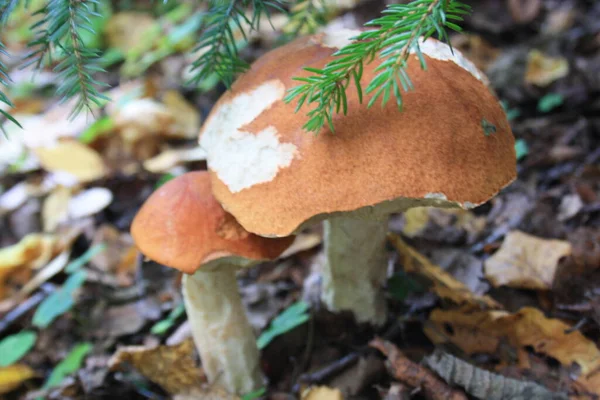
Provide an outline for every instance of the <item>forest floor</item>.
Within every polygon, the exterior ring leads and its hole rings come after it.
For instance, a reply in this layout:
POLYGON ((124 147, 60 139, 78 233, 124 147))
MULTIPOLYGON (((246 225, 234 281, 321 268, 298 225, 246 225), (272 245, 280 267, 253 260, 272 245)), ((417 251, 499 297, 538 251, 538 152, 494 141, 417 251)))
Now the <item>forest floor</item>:
MULTIPOLYGON (((269 382, 264 393, 249 394, 243 398, 305 398, 313 400, 354 399, 460 399, 557 398, 600 399, 600 182, 600 3, 592 1, 554 0, 521 2, 488 0, 473 2, 473 13, 464 24, 465 33, 452 36, 452 43, 486 72, 505 107, 517 141, 518 179, 487 203, 469 212, 421 208, 391 217, 388 251, 393 270, 385 288, 389 316, 383 327, 356 324, 350 315, 330 313, 318 306, 319 267, 323 249, 319 227, 299 235, 293 255, 242 272, 238 284, 256 334, 271 332, 274 338, 262 350, 262 365, 269 382), (283 312, 279 327, 270 322, 283 312)), ((152 47, 111 66, 103 79, 110 83, 112 101, 95 120, 82 116, 66 122, 70 107, 49 97, 55 76, 49 71, 39 72, 33 82, 29 70, 14 70, 16 114, 25 129, 13 129, 0 141, 0 399, 106 399, 229 398, 207 384, 191 341, 180 294, 180 274, 139 257, 129 233, 130 224, 141 204, 162 181, 187 170, 207 169, 203 154, 196 148, 199 125, 225 88, 208 84, 200 91, 182 87, 181 74, 187 58, 175 52, 155 57, 152 47)), ((102 30, 109 45, 129 51, 138 44, 140 30, 157 22, 150 14, 113 13, 102 30)), ((352 28, 376 16, 385 4, 370 0, 341 11, 334 23, 352 28)), ((250 61, 273 46, 277 35, 261 31, 242 52, 250 61)), ((18 35, 7 42, 12 52, 23 51, 18 35)))

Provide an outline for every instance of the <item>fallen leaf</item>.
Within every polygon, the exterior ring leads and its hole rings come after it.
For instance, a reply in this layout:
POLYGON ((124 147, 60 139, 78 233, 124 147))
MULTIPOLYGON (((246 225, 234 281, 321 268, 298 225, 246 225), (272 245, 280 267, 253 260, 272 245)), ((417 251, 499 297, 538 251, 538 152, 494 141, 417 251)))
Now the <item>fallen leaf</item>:
POLYGON ((78 343, 73 348, 53 370, 43 386, 44 389, 52 388, 60 385, 63 380, 69 375, 78 371, 82 364, 85 358, 93 348, 92 343, 78 343))
POLYGON ((101 328, 102 332, 111 337, 117 337, 137 333, 144 326, 146 319, 139 309, 138 303, 129 303, 124 305, 111 307, 104 313, 105 322, 101 328))
POLYGON ((140 46, 140 43, 145 42, 145 35, 150 31, 156 28, 160 28, 157 22, 148 13, 128 11, 115 13, 111 16, 105 27, 104 31, 108 46, 120 50, 123 54, 127 54, 131 50, 140 46))
POLYGON ((424 332, 434 344, 451 343, 469 355, 478 353, 491 354, 500 354, 501 343, 507 343, 514 348, 521 365, 527 365, 526 352, 520 351, 529 345, 535 353, 544 354, 557 360, 564 366, 568 368, 575 364, 579 366, 581 373, 576 382, 595 394, 600 388, 600 380, 594 372, 600 368, 600 352, 596 345, 577 330, 571 332, 571 326, 557 319, 547 319, 540 310, 528 306, 513 314, 503 311, 478 311, 470 312, 463 309, 447 310, 436 309, 429 316, 430 324, 425 325, 424 332))
POLYGON ((514 21, 520 24, 523 24, 531 22, 538 16, 541 10, 542 3, 541 0, 530 0, 526 1, 518 0, 508 0, 508 4, 510 13, 514 21))
POLYGON ((529 52, 527 60, 527 66, 525 76, 525 81, 528 83, 543 87, 550 85, 553 82, 568 75, 569 71, 569 65, 567 60, 562 57, 551 57, 535 49, 529 52))
POLYGON ((450 385, 463 387, 467 393, 479 399, 492 400, 519 399, 541 399, 568 400, 567 393, 554 393, 543 386, 533 382, 508 378, 477 367, 449 354, 437 350, 433 355, 424 358, 424 364, 440 376, 450 385))
POLYGON ((195 350, 192 339, 188 338, 176 346, 167 346, 161 345, 153 347, 135 346, 127 346, 119 348, 108 363, 111 369, 119 368, 123 363, 129 363, 144 376, 162 387, 171 394, 183 393, 200 388, 206 381, 203 370, 196 366, 193 356, 195 350))
POLYGON ((0 368, 0 394, 5 394, 17 388, 24 382, 29 379, 33 378, 35 375, 35 371, 30 367, 26 365, 22 364, 16 364, 14 365, 0 368))
POLYGON ((263 349, 274 339, 278 336, 283 334, 303 324, 309 320, 310 316, 308 313, 309 307, 308 303, 301 300, 293 304, 272 320, 268 328, 261 333, 257 340, 257 345, 259 349, 263 349))
POLYGON ((480 36, 475 34, 460 33, 451 37, 451 45, 459 50, 482 71, 486 71, 489 66, 493 63, 500 54, 500 50, 492 45, 480 36))
POLYGON ((387 366, 390 373, 394 378, 411 386, 421 390, 427 399, 436 400, 467 400, 467 396, 462 391, 452 388, 431 371, 407 358, 395 345, 390 342, 377 338, 369 343, 370 346, 381 351, 387 358, 387 366))
POLYGON ((571 254, 571 245, 568 241, 543 239, 518 231, 512 231, 507 234, 499 250, 486 260, 484 264, 486 277, 494 287, 505 286, 535 290, 547 290, 551 288, 555 273, 560 259, 571 254))
POLYGON ((72 196, 72 191, 68 188, 61 186, 59 186, 48 195, 44 201, 41 214, 43 227, 45 232, 54 232, 58 226, 68 220, 69 202, 72 196))
POLYGON ((67 173, 77 178, 78 182, 87 182, 102 178, 106 175, 107 170, 102 159, 98 153, 89 147, 77 141, 70 140, 68 141, 62 141, 51 147, 42 148, 42 147, 34 149, 34 151, 44 169, 51 172, 60 172, 67 173))
POLYGON ((60 251, 61 245, 56 237, 52 235, 36 234, 26 235, 18 244, 0 249, 0 300, 6 296, 6 281, 11 274, 22 269, 35 269, 45 264, 60 251))
POLYGON ((418 274, 425 277, 431 282, 433 291, 440 297, 459 305, 467 305, 477 308, 485 308, 498 309, 503 307, 490 297, 477 295, 470 291, 468 287, 440 268, 440 267, 433 264, 416 250, 407 244, 397 235, 389 233, 388 237, 400 255, 400 263, 403 265, 405 272, 418 274))
POLYGON ((105 274, 113 276, 116 275, 117 282, 123 286, 128 286, 132 284, 135 273, 136 259, 138 252, 129 233, 122 233, 111 225, 103 224, 96 229, 92 241, 92 245, 96 245, 101 244, 106 246, 107 250, 97 254, 91 259, 90 263, 99 271, 105 274))
POLYGON ((560 221, 565 221, 578 214, 581 209, 583 208, 584 204, 580 196, 577 193, 573 194, 566 195, 562 198, 561 203, 559 207, 559 212, 557 218, 560 221))
POLYGON ((338 389, 325 386, 313 386, 315 387, 310 387, 304 390, 301 395, 301 400, 343 400, 344 398, 341 391, 338 389))
POLYGON ((26 202, 30 195, 27 182, 20 182, 9 189, 0 195, 0 215, 5 214, 18 208, 26 202))
POLYGON ((17 362, 33 348, 37 339, 37 334, 33 331, 25 330, 6 337, 0 340, 0 354, 2 354, 2 359, 0 359, 0 367, 6 367, 17 362))
POLYGON ((206 161, 206 154, 205 150, 199 147, 193 147, 195 148, 183 149, 169 149, 162 152, 154 157, 144 161, 143 165, 145 169, 153 173, 164 173, 168 172, 175 167, 179 165, 187 162, 202 161, 206 161))
POLYGON ((197 109, 189 103, 187 101, 178 91, 170 90, 165 93, 162 99, 163 104, 165 105, 173 117, 174 122, 170 127, 169 135, 172 136, 190 139, 194 139, 197 137, 200 126, 200 115, 197 109))
POLYGON ((313 233, 303 233, 296 235, 294 240, 290 246, 277 258, 284 259, 290 257, 295 254, 314 248, 322 243, 322 239, 321 235, 313 233))
POLYGON ((71 275, 60 288, 52 293, 40 303, 33 316, 32 323, 35 326, 42 329, 46 328, 57 318, 63 314, 71 310, 75 303, 75 298, 77 293, 85 282, 87 275, 85 271, 77 271, 71 275))
POLYGON ((68 214, 70 218, 75 219, 82 218, 93 215, 101 211, 109 205, 113 200, 113 193, 108 189, 100 187, 94 187, 96 188, 91 188, 77 194, 71 198, 68 204, 68 214))

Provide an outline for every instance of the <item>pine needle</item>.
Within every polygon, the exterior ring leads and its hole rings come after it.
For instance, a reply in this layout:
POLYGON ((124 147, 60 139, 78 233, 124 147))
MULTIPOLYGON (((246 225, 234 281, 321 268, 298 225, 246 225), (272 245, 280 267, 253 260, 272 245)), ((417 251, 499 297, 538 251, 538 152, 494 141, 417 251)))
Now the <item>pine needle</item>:
POLYGON ((406 70, 408 58, 413 51, 421 61, 422 69, 427 68, 419 46, 419 40, 429 38, 435 34, 439 39, 447 40, 447 28, 458 32, 462 29, 454 22, 462 20, 462 16, 469 13, 471 8, 457 0, 417 0, 407 4, 391 4, 382 12, 382 16, 364 25, 376 28, 364 32, 353 38, 353 42, 334 53, 337 58, 321 69, 304 68, 313 75, 294 79, 302 83, 289 90, 285 99, 288 103, 297 98, 296 113, 306 104, 316 103, 316 107, 308 112, 309 121, 303 126, 307 131, 317 133, 327 124, 334 133, 333 115, 342 112, 345 116, 348 110, 346 91, 351 82, 355 83, 360 102, 363 102, 363 91, 370 96, 368 107, 373 106, 380 99, 383 107, 393 95, 398 109, 402 110, 402 93, 412 89, 412 84, 406 70), (382 62, 375 70, 377 74, 364 90, 360 85, 364 66, 373 61, 377 56, 382 62))

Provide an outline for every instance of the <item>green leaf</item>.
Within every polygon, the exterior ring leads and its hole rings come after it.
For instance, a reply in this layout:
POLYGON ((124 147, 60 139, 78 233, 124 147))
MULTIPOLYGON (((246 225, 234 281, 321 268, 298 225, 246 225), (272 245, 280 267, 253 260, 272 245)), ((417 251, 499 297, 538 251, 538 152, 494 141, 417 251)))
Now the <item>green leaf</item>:
POLYGON ((525 157, 528 153, 529 151, 527 143, 522 139, 517 139, 515 142, 516 160, 520 160, 525 157))
POLYGON ((30 351, 34 345, 37 339, 37 334, 33 331, 26 330, 6 337, 0 341, 0 353, 2 356, 0 359, 0 367, 6 367, 18 361, 30 351))
POLYGON ((60 385, 64 378, 73 373, 79 370, 85 358, 93 348, 92 343, 80 343, 75 345, 68 355, 55 367, 43 386, 44 389, 52 388, 60 385))
POLYGON ((115 125, 113 119, 107 116, 105 116, 92 123, 79 137, 80 141, 85 144, 90 144, 100 136, 110 132, 114 129, 115 125))
POLYGON ((106 244, 102 243, 97 244, 90 248, 80 256, 74 260, 69 263, 65 268, 65 273, 73 273, 77 271, 86 264, 94 257, 98 254, 106 250, 106 244))
POLYGON ((266 393, 266 389, 267 388, 263 387, 261 388, 256 390, 249 393, 245 394, 241 397, 241 400, 254 400, 259 398, 265 394, 266 393))
POLYGON ((519 117, 521 113, 519 109, 517 108, 510 108, 508 104, 505 100, 501 100, 500 103, 504 110, 508 121, 511 121, 519 117))
POLYGON ((185 308, 183 304, 180 304, 172 310, 168 316, 168 317, 160 321, 153 325, 151 329, 151 333, 157 335, 161 335, 165 333, 175 324, 177 319, 185 312, 185 308))
POLYGON ((257 341, 257 345, 259 349, 263 349, 274 339, 278 336, 287 332, 305 323, 310 317, 308 313, 309 307, 308 303, 302 301, 298 301, 289 307, 273 320, 269 326, 259 337, 257 341))
POLYGON ((390 277, 387 282, 387 289, 391 296, 400 302, 404 301, 409 294, 424 291, 424 288, 417 281, 413 279, 404 272, 399 272, 390 277))
POLYGON ((39 305, 34 314, 32 324, 37 327, 43 329, 47 327, 57 318, 70 310, 74 305, 74 297, 76 290, 80 288, 86 280, 87 272, 80 270, 70 276, 65 282, 62 287, 51 294, 39 305))
POLYGON ((174 174, 170 173, 166 173, 166 174, 161 175, 154 187, 155 190, 167 182, 176 177, 174 174))
POLYGON ((540 99, 537 105, 537 110, 543 113, 547 113, 556 108, 560 106, 564 103, 564 98, 561 94, 557 93, 549 93, 540 99))

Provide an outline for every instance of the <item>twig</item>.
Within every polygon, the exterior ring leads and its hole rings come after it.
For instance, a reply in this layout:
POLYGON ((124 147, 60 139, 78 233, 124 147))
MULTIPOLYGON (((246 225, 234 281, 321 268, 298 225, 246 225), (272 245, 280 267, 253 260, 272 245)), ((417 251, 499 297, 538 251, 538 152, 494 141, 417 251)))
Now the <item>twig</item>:
POLYGON ((56 285, 49 283, 44 283, 40 288, 41 290, 37 292, 10 311, 0 320, 0 335, 12 325, 16 321, 35 307, 40 303, 49 295, 56 290, 56 285))
POLYGON ((416 388, 421 388, 422 392, 426 399, 435 400, 468 400, 467 396, 461 390, 453 389, 433 372, 426 368, 408 359, 396 346, 389 342, 377 338, 369 344, 374 348, 378 349, 381 352, 388 358, 387 367, 391 374, 398 380, 416 388))

